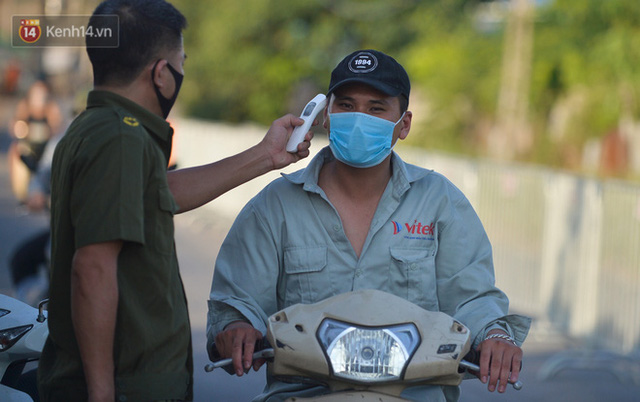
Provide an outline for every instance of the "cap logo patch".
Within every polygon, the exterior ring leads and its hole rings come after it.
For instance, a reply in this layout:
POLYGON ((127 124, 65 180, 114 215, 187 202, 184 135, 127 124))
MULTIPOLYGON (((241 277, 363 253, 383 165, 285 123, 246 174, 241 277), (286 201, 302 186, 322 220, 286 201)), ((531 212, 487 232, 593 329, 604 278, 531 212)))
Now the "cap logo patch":
POLYGON ((368 52, 360 52, 352 58, 349 64, 349 68, 352 72, 357 73, 368 73, 376 69, 378 65, 378 61, 376 57, 372 54, 368 52))

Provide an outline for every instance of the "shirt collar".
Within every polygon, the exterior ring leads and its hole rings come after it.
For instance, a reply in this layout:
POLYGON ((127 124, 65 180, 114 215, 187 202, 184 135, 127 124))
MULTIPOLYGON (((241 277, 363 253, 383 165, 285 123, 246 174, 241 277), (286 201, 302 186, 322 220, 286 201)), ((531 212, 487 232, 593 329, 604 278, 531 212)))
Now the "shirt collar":
MULTIPOLYGON (((322 167, 325 163, 335 159, 329 147, 330 146, 326 146, 312 159, 306 168, 300 170, 290 174, 283 174, 281 175, 294 184, 302 184, 305 191, 320 193, 320 189, 318 185, 319 174, 322 167)), ((410 188, 412 183, 420 179, 429 174, 432 171, 424 169, 405 163, 394 150, 391 157, 392 175, 391 180, 394 196, 399 197, 403 194, 410 188)))
POLYGON ((173 130, 168 122, 162 118, 129 99, 112 92, 103 90, 94 90, 88 93, 87 104, 87 109, 95 107, 106 106, 114 106, 123 108, 134 117, 151 133, 158 137, 159 139, 170 143, 173 134, 173 130))

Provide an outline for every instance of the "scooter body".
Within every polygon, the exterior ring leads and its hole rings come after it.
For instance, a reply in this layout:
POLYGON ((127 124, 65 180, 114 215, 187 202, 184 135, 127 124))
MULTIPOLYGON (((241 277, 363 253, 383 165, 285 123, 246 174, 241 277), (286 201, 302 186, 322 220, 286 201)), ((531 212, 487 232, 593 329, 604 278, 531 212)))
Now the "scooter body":
MULTIPOLYGON (((321 384, 331 390, 329 394, 311 398, 291 398, 296 401, 403 401, 401 394, 405 388, 421 385, 460 385, 466 369, 480 371, 476 364, 463 359, 471 359, 471 334, 468 328, 445 313, 427 311, 404 299, 388 293, 372 289, 355 291, 337 295, 314 304, 297 304, 284 309, 269 317, 266 341, 272 348, 257 352, 253 358, 266 358, 268 362, 268 374, 284 382, 321 384)), ((204 367, 208 371, 230 364, 231 359, 225 359, 204 367)), ((516 383, 513 388, 520 389, 522 383, 516 383)))
POLYGON ((444 313, 427 311, 397 296, 376 290, 363 290, 341 294, 312 305, 294 305, 279 312, 270 317, 267 337, 274 350, 274 361, 269 368, 272 375, 281 380, 286 381, 302 377, 315 380, 331 389, 333 395, 315 398, 322 401, 338 397, 344 400, 349 396, 360 400, 367 395, 372 395, 378 401, 381 395, 398 398, 407 386, 434 384, 441 385, 459 385, 463 376, 458 370, 460 362, 470 349, 470 331, 462 324, 444 313), (348 390, 347 394, 337 392, 348 390))
POLYGON ((33 400, 28 394, 15 388, 19 382, 26 364, 39 359, 48 334, 48 329, 44 307, 45 302, 41 302, 38 309, 8 296, 0 294, 0 400, 7 401, 29 401, 33 400))

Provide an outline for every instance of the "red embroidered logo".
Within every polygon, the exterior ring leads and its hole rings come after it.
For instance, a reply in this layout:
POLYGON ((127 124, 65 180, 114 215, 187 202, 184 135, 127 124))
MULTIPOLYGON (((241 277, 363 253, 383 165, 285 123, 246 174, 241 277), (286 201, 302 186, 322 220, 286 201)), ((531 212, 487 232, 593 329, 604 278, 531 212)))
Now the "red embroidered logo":
POLYGON ((399 223, 395 221, 392 221, 393 226, 394 230, 393 234, 396 235, 400 233, 406 228, 407 233, 413 235, 428 235, 433 236, 435 226, 433 222, 429 224, 424 224, 414 220, 413 224, 405 223, 404 226, 399 223))

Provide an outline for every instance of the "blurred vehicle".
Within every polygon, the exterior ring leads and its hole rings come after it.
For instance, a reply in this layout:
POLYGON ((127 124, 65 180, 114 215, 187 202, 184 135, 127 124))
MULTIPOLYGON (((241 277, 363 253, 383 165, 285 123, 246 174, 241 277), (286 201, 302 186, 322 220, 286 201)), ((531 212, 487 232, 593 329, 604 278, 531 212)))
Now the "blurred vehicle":
POLYGON ((45 342, 48 335, 47 316, 44 306, 47 301, 42 301, 37 309, 6 295, 0 294, 0 401, 38 401, 37 382, 37 370, 24 371, 27 363, 38 360, 40 356, 45 342))

